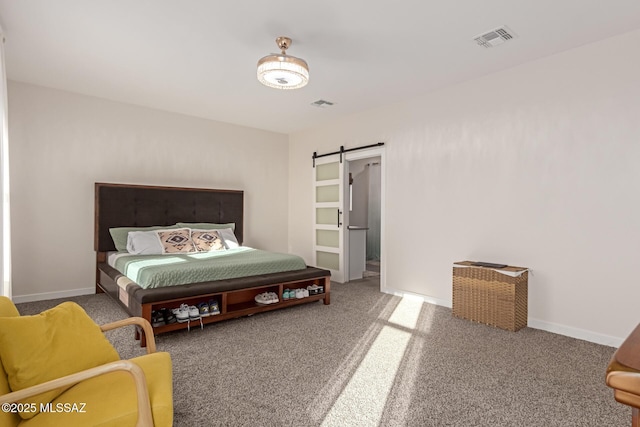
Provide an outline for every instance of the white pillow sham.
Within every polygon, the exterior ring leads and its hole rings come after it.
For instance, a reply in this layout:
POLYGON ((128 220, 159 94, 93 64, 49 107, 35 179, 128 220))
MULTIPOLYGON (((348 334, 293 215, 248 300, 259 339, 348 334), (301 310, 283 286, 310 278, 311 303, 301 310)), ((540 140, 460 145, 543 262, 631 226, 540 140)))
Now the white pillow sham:
POLYGON ((156 231, 134 231, 132 232, 128 232, 126 249, 128 253, 140 255, 157 255, 163 253, 163 249, 156 231))
POLYGON ((224 228, 222 229, 218 229, 216 230, 222 238, 226 248, 228 249, 232 249, 236 248, 240 246, 234 233, 231 228, 224 228))

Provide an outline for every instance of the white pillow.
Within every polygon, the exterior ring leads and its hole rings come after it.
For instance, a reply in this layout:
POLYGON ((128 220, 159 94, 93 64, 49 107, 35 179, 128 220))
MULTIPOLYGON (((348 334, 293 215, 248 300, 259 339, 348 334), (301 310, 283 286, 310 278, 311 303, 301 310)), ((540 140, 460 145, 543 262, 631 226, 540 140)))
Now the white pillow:
POLYGON ((231 228, 226 228, 222 229, 218 229, 216 230, 223 240, 227 249, 231 249, 236 248, 240 246, 234 233, 231 228))
POLYGON ((163 254, 163 248, 156 231, 135 231, 133 232, 129 232, 127 238, 127 244, 126 248, 128 252, 132 254, 153 255, 163 254))

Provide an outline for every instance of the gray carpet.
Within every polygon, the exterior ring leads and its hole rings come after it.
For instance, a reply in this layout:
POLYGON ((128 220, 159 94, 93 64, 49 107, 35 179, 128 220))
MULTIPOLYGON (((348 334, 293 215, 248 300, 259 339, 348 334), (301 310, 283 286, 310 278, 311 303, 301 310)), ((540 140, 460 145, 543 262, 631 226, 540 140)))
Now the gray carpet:
MULTIPOLYGON (((175 426, 182 426, 498 426, 626 426, 630 424, 631 409, 614 401, 611 390, 604 385, 604 372, 614 349, 529 328, 513 333, 451 317, 450 309, 379 293, 377 279, 367 279, 344 285, 334 283, 330 307, 318 302, 209 325, 202 330, 180 331, 157 337, 158 349, 171 353, 174 369, 175 426)), ((119 307, 103 294, 73 298, 100 324, 125 317, 119 307)), ((107 333, 123 358, 143 354, 132 338, 133 329, 107 333)), ((33 314, 55 305, 62 300, 18 304, 21 314, 33 314)))

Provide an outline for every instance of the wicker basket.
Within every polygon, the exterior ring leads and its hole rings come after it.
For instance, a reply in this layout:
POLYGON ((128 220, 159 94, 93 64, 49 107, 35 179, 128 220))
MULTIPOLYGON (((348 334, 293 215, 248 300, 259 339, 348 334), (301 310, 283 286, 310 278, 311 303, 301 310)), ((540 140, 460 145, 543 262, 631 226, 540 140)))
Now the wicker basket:
POLYGON ((453 315, 462 318, 494 326, 511 331, 517 331, 527 325, 528 307, 528 268, 508 266, 500 269, 474 266, 472 261, 454 262, 453 271, 453 315))

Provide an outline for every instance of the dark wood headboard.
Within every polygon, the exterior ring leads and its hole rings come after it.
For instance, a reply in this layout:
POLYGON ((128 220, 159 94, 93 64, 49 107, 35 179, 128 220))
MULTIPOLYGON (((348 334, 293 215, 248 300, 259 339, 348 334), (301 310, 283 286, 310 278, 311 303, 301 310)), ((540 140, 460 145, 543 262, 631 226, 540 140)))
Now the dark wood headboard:
POLYGON ((100 183, 95 183, 95 230, 94 247, 97 252, 115 251, 115 247, 108 229, 115 227, 128 227, 167 226, 182 222, 236 223, 235 232, 238 242, 243 243, 243 191, 135 185, 100 183))

